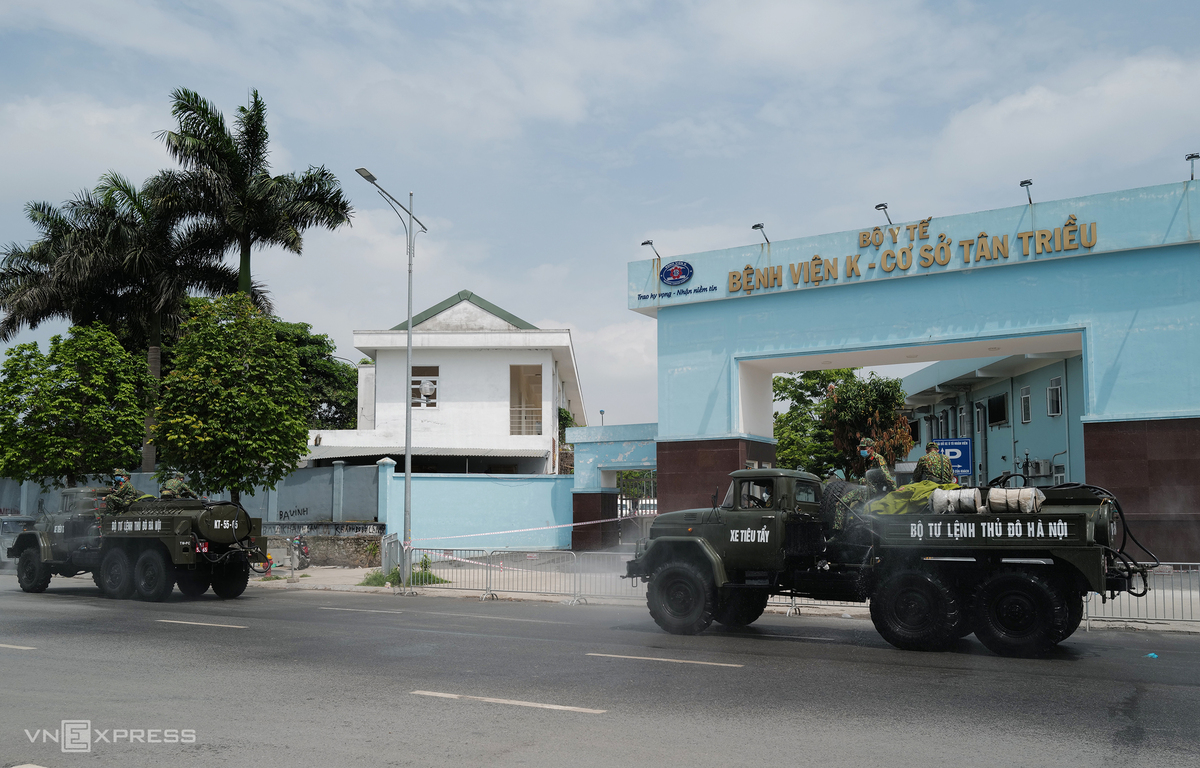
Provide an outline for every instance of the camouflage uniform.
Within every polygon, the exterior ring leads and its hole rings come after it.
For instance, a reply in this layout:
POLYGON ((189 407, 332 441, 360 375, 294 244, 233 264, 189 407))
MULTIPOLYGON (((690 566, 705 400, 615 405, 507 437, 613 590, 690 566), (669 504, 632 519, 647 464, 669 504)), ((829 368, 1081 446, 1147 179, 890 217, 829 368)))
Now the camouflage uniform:
POLYGON ((181 473, 174 473, 170 478, 165 481, 160 490, 160 497, 165 499, 182 498, 198 498, 197 494, 188 487, 185 482, 181 473))
MULTIPOLYGON (((853 513, 856 506, 863 502, 896 489, 895 479, 882 456, 876 453, 871 457, 867 457, 864 475, 872 469, 878 469, 882 474, 882 481, 868 481, 867 486, 852 490, 840 498, 837 502, 833 527, 835 531, 842 530, 846 525, 853 513)), ((865 447, 874 448, 874 440, 865 437, 859 444, 860 449, 865 447)))
POLYGON ((141 493, 136 489, 128 479, 130 475, 122 470, 116 470, 113 478, 119 478, 115 484, 113 492, 103 497, 109 514, 118 514, 126 511, 132 503, 142 497, 141 493))
MULTIPOLYGON (((913 483, 925 480, 932 481, 940 485, 957 482, 956 480, 950 460, 947 456, 937 452, 928 452, 919 458, 912 476, 913 483)), ((927 452, 931 446, 937 447, 935 443, 930 442, 926 444, 927 452)))

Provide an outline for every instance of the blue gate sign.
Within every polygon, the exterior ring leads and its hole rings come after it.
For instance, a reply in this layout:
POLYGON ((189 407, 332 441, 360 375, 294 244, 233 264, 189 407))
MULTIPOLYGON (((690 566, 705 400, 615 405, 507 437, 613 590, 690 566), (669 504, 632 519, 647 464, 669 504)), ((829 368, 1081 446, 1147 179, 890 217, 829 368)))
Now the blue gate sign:
POLYGON ((950 439, 937 439, 933 440, 938 446, 941 453, 950 459, 954 474, 959 477, 974 474, 972 450, 973 444, 972 438, 954 438, 950 439))

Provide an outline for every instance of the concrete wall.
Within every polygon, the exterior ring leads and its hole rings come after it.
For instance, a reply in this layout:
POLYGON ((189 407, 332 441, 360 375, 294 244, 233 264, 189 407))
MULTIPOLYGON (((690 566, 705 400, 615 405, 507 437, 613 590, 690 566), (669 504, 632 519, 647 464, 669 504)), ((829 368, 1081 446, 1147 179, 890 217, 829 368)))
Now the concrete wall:
MULTIPOLYGON (((497 476, 477 475, 421 474, 413 476, 412 495, 412 536, 415 547, 452 548, 479 548, 568 549, 572 543, 570 527, 509 534, 450 539, 445 537, 533 528, 545 528, 572 523, 572 475, 497 476)), ((404 479, 401 473, 391 478, 386 500, 388 533, 403 533, 404 479)))
MULTIPOLYGON (((575 461, 574 490, 579 491, 596 491, 605 486, 602 473, 615 470, 655 470, 657 459, 655 441, 658 425, 654 423, 596 427, 583 427, 569 428, 566 434, 567 442, 575 446, 575 461)), ((615 488, 615 482, 606 487, 615 488)))
MULTIPOLYGON (((413 355, 413 366, 439 366, 437 408, 413 408, 413 444, 424 447, 525 448, 549 451, 557 434, 553 359, 550 351, 532 350, 427 349, 415 348, 413 355), (511 365, 536 365, 542 369, 542 435, 510 435, 510 369, 511 365)), ((405 422, 405 350, 379 350, 376 363, 376 432, 384 432, 403 437, 405 422)))

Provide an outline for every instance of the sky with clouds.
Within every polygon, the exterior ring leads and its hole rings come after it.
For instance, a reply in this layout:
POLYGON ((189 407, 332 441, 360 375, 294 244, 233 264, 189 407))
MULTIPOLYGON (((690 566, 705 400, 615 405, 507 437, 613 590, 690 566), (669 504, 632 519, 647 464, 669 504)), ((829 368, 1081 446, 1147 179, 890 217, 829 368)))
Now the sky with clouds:
MULTIPOLYGON (((798 0, 718 2, 392 0, 183 0, 5 1, 0 9, 0 241, 23 243, 34 235, 22 212, 27 200, 62 202, 112 168, 137 180, 171 165, 155 132, 172 127, 168 94, 177 86, 196 90, 231 115, 255 87, 268 104, 274 168, 279 173, 323 164, 339 176, 357 211, 352 228, 307 233, 303 257, 266 249, 254 256, 255 278, 269 285, 279 314, 334 337, 341 355, 356 360, 351 331, 390 327, 405 318, 405 269, 403 229, 354 169, 365 165, 398 198, 411 190, 430 232, 417 240, 415 312, 467 288, 539 327, 572 329, 590 422, 629 423, 656 420, 655 321, 626 309, 626 263, 649 255, 638 244, 651 237, 664 257, 755 242, 750 224, 763 221, 773 241, 879 224, 874 203, 887 201, 896 220, 981 210, 1021 203, 1020 178, 1033 177, 1035 196, 1044 200, 1175 181, 1188 172, 1183 154, 1200 150, 1200 54, 1195 7, 1186 2, 802 2, 798 0)), ((44 340, 64 328, 53 324, 23 333, 17 341, 44 340)))

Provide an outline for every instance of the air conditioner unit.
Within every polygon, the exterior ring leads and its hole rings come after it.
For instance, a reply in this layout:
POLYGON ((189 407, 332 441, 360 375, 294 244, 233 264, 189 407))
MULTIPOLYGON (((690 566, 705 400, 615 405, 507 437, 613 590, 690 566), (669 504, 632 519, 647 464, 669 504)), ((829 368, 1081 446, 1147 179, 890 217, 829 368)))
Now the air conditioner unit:
POLYGON ((1052 475, 1052 465, 1050 460, 1045 460, 1037 459, 1032 462, 1032 476, 1039 477, 1047 477, 1052 475))

